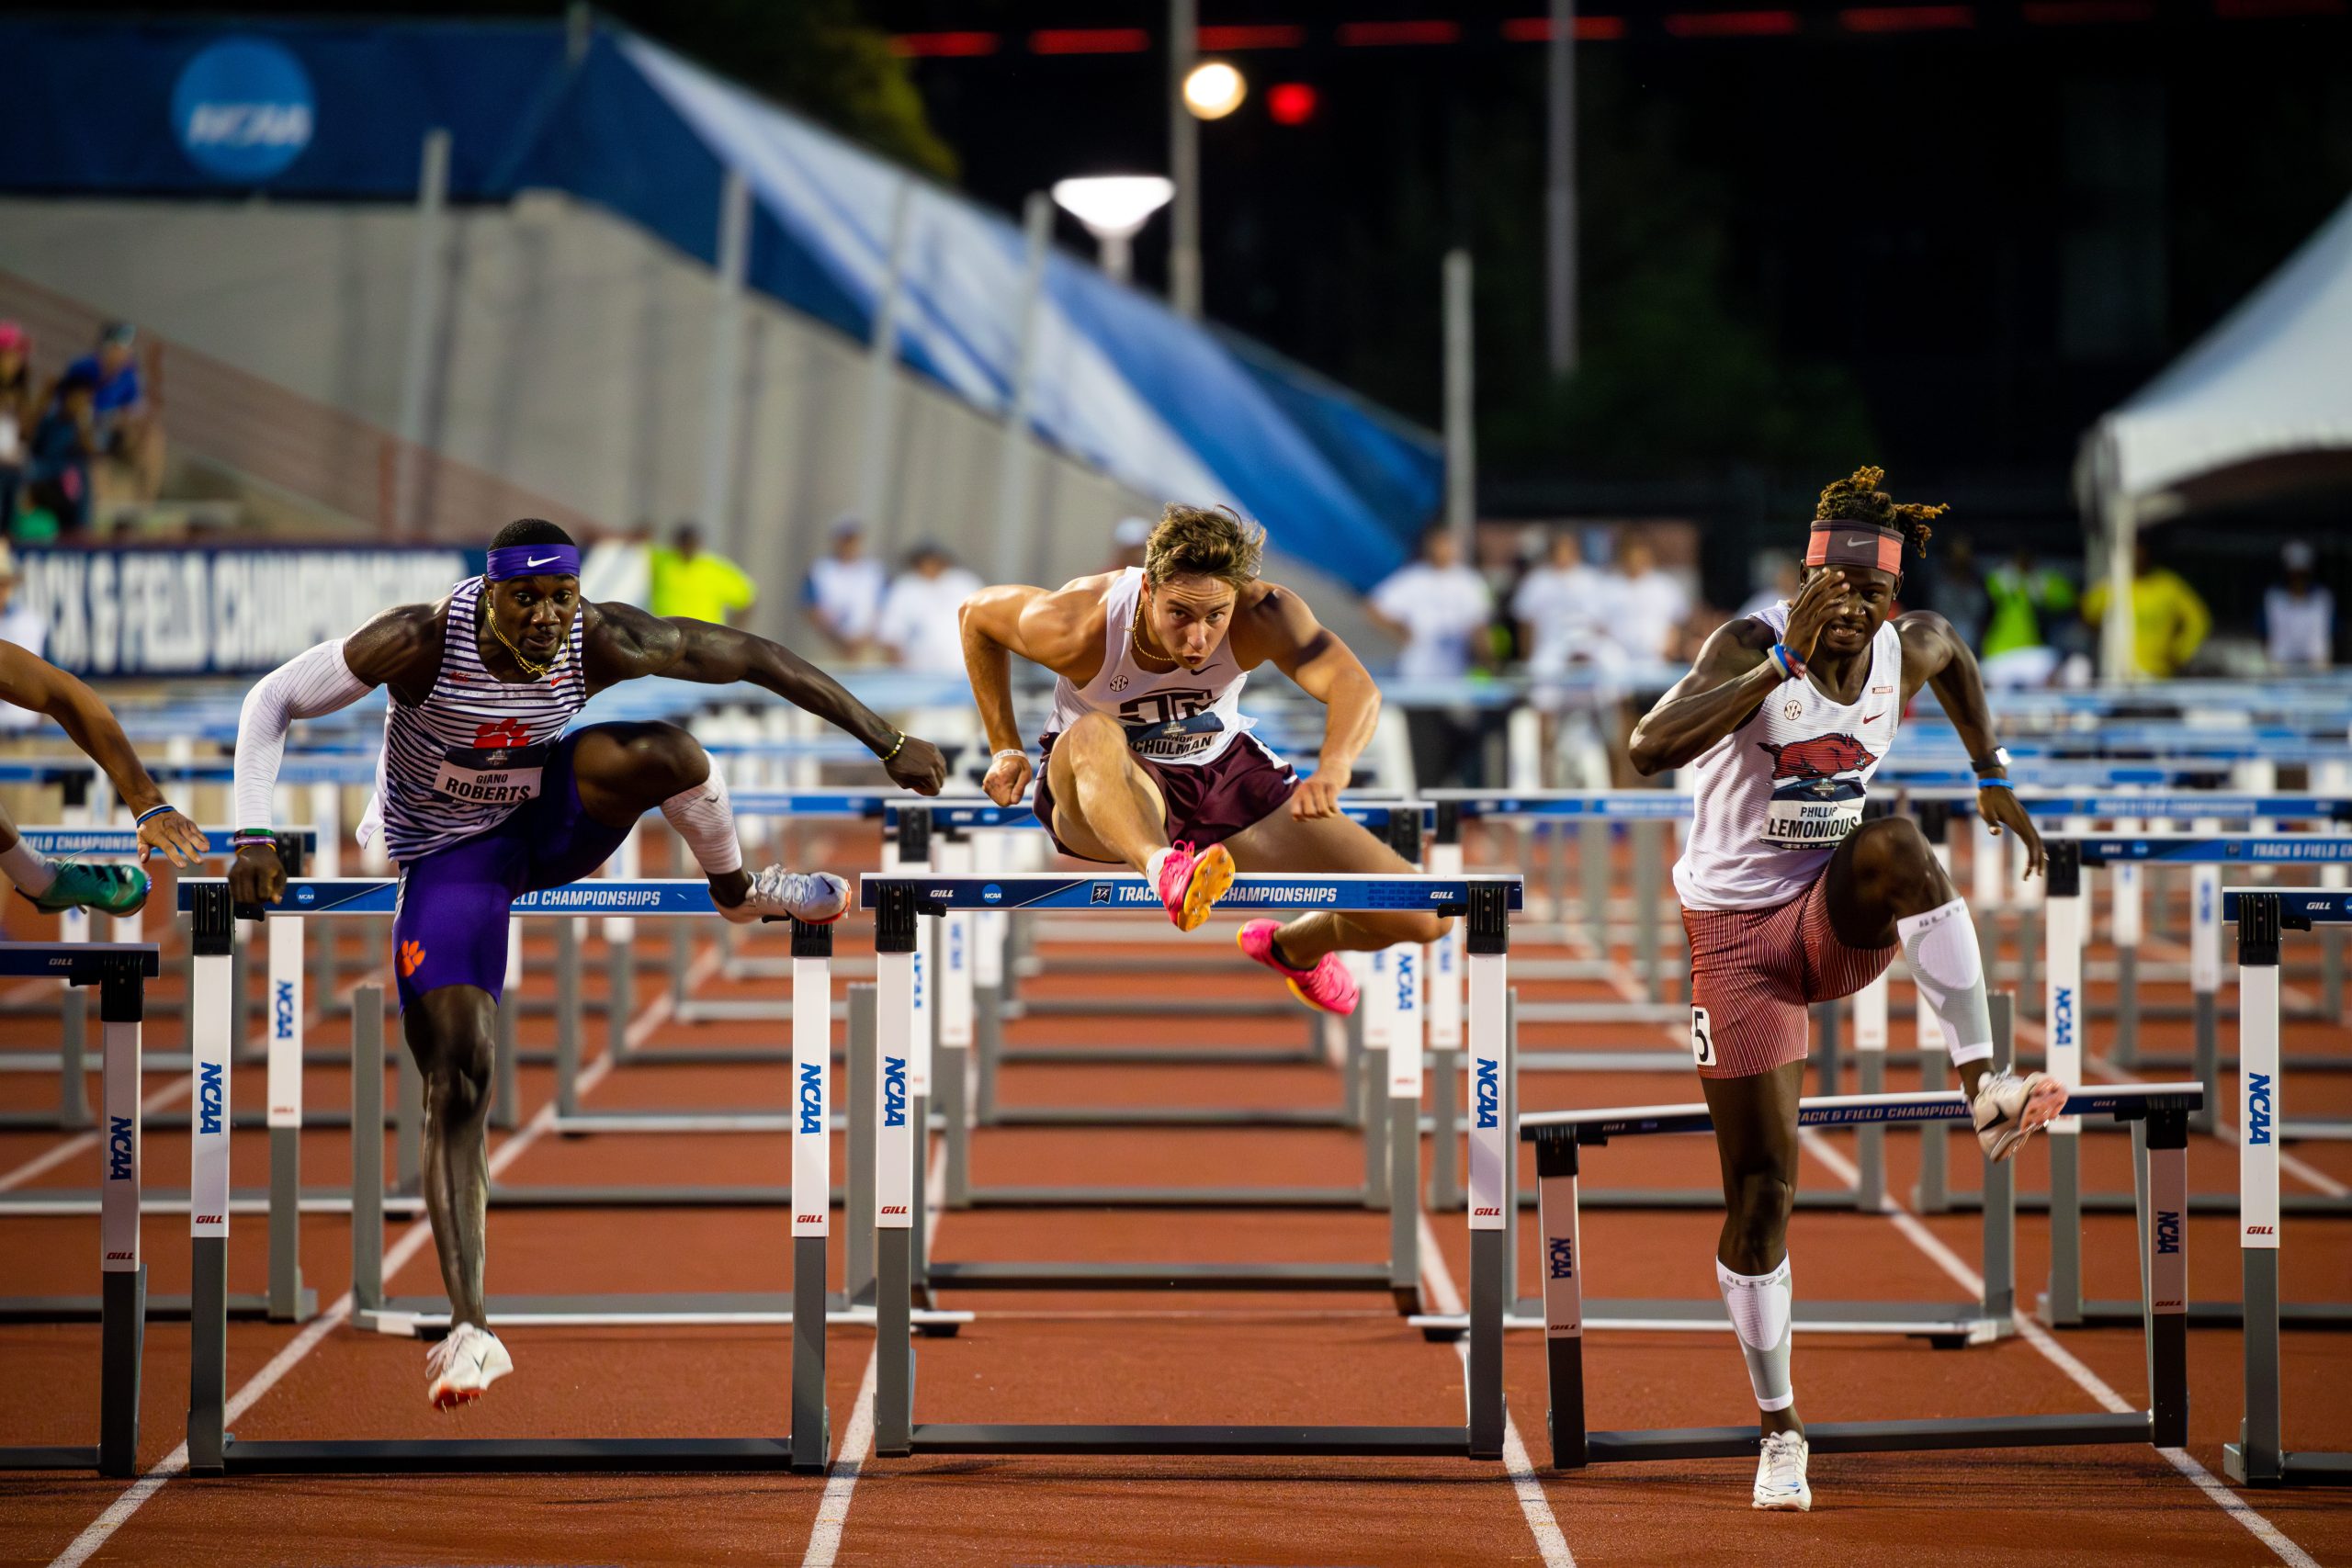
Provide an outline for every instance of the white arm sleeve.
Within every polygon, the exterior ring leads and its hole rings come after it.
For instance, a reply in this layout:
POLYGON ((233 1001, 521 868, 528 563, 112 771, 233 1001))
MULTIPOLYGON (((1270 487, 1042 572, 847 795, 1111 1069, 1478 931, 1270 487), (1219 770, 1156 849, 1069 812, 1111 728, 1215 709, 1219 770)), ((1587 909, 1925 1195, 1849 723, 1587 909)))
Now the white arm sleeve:
POLYGON ((242 707, 233 773, 234 829, 260 829, 271 826, 274 788, 290 722, 333 713, 360 699, 372 688, 349 671, 341 638, 313 646, 254 685, 242 707))

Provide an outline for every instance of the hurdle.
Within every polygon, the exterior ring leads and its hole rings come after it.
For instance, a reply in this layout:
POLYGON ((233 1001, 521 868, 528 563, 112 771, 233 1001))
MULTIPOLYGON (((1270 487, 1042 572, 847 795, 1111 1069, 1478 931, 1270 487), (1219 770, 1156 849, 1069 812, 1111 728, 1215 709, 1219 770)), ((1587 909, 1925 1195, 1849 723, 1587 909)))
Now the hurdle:
MULTIPOLYGON (((2147 1120, 2145 1190, 2150 1197, 2143 1232, 2143 1325, 2152 1387, 2148 1409, 2119 1413, 1807 1423, 1806 1436, 1814 1452, 1825 1453, 2132 1443, 2175 1449, 2188 1442, 2185 1227, 2187 1118, 2203 1100, 2199 1085, 2181 1083, 2108 1087, 2072 1095, 2064 1113, 2147 1120)), ((1630 1136, 1712 1131, 1713 1122, 1703 1103, 1530 1114, 1521 1118, 1519 1138, 1535 1145, 1539 1180, 1551 1465, 1557 1470, 1630 1461, 1744 1457, 1756 1452, 1758 1433, 1748 1427, 1591 1431, 1587 1427, 1584 1342, 1587 1322, 1577 1195, 1582 1150, 1630 1136)), ((1961 1091, 1824 1098, 1800 1101, 1799 1126, 1839 1127, 1969 1120, 1970 1112, 1961 1091)), ((2006 1186, 2007 1167, 1994 1167, 1992 1179, 2006 1186)))
POLYGON ((2341 890, 2299 891, 2242 887, 2224 890, 2224 918, 2236 921, 2239 973, 2239 1057, 2240 1240, 2245 1311, 2244 1365, 2245 1404, 2239 1441, 2224 1445, 2224 1471, 2234 1483, 2260 1487, 2352 1483, 2352 1453, 2291 1452, 2284 1447, 2279 1335, 2284 1310, 2280 1301, 2279 1260, 2284 1216, 2279 1200, 2279 1151, 2286 1087, 2279 1046, 2278 974, 2284 931, 2352 921, 2352 895, 2341 890))
POLYGON ((104 1476, 127 1478, 136 1474, 147 1271, 142 1251, 140 1199, 141 1145, 141 1039, 145 980, 160 976, 160 949, 149 943, 0 942, 0 976, 64 979, 69 987, 99 986, 103 1046, 105 1128, 102 1173, 99 1430, 97 1444, 0 1447, 0 1470, 93 1470, 104 1476))
MULTIPOLYGON (((860 901, 877 914, 877 1051, 883 1089, 875 1133, 877 1297, 875 1444, 881 1458, 933 1453, 1500 1456, 1505 1427, 1501 1365, 1503 1168, 1508 1152, 1498 1098, 1510 1048, 1503 1020, 1510 914, 1522 897, 1520 877, 1239 876, 1221 904, 1238 910, 1426 908, 1467 919, 1470 930, 1469 1092, 1482 1111, 1473 1133, 1471 1235, 1474 1319, 1464 1371, 1465 1424, 1456 1427, 926 1424, 913 1419, 915 1361, 909 1317, 913 1281, 914 1137, 906 1083, 916 1049, 912 955, 919 915, 952 909, 1159 911, 1158 894, 1136 875, 937 874, 863 877, 860 901)), ((1419 1117, 1421 1065, 1419 1052, 1401 1052, 1389 1064, 1396 1206, 1391 1232, 1418 1230, 1419 1117)), ((1134 1265, 1115 1288, 1218 1289, 1242 1275, 1229 1265, 1134 1265)), ((1408 1282, 1351 1268, 1292 1265, 1289 1288, 1418 1290, 1418 1272, 1408 1282)), ((1089 1285, 1109 1273, 1017 1267, 1019 1288, 1089 1285)), ((933 1281, 945 1289, 990 1285, 986 1266, 964 1265, 962 1277, 934 1260, 933 1281)), ((1272 1277, 1259 1272, 1243 1288, 1266 1289, 1272 1277)), ((1392 1265, 1406 1255, 1392 1242, 1392 1265)))
MULTIPOLYGON (((795 1471, 821 1472, 830 1450, 824 1377, 830 1211, 824 1202, 792 1207, 793 1265, 790 1427, 782 1438, 241 1440, 226 1430, 226 1250, 229 1219, 228 1079, 221 1070, 218 1131, 200 1129, 192 1154, 195 1313, 192 1316, 187 1450, 191 1474, 795 1471)), ((624 908, 632 918, 715 915, 706 884, 698 881, 591 882, 526 895, 514 901, 515 913, 571 918, 624 908)), ((792 1178, 804 1190, 825 1190, 829 1183, 830 1020, 819 1010, 796 1032, 794 1074, 802 1118, 794 1130, 792 1178)), ((403 1303, 382 1299, 382 1214, 364 1201, 382 1190, 381 1139, 355 1138, 354 1320, 401 1311, 403 1303)), ((365 986, 355 994, 354 1107, 358 1127, 381 1115, 383 992, 365 986)), ((325 908, 365 907, 377 892, 374 883, 289 883, 279 903, 234 911, 248 918, 305 917, 325 908)), ((232 912, 225 882, 194 883, 189 892, 207 948, 222 945, 214 931, 232 912)), ((226 1066, 228 1017, 217 982, 200 970, 206 1016, 219 1022, 200 1035, 216 1055, 198 1066, 226 1066)), ((512 1321, 582 1321, 578 1314, 531 1309, 532 1298, 515 1298, 512 1321)), ((414 1310, 397 1332, 416 1332, 414 1310)), ((225 968, 225 952, 200 954, 225 968)), ((678 1321, 655 1314, 635 1321, 678 1321)))

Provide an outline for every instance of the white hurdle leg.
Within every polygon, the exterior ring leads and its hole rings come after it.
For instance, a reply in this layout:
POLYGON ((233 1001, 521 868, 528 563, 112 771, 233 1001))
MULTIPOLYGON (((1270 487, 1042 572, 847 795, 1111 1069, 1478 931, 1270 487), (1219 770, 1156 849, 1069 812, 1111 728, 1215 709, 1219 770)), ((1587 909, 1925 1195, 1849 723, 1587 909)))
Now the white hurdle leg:
POLYGON ((793 1015, 791 1029, 796 1111, 791 1152, 790 1180, 793 1198, 794 1303, 792 1361, 792 1469, 806 1474, 823 1471, 831 1450, 828 1408, 825 1396, 831 1182, 830 1081, 832 1036, 830 964, 833 944, 833 927, 792 923, 793 1015))
MULTIPOLYGON (((1888 979, 1884 970, 1853 996, 1853 1028, 1859 1093, 1882 1094, 1885 1088, 1885 1057, 1888 1045, 1888 979)), ((1865 1213, 1878 1213, 1883 1206, 1885 1192, 1884 1125, 1871 1122, 1857 1129, 1857 1179, 1855 1195, 1857 1208, 1865 1213)))
POLYGON ((236 998, 232 995, 232 915, 226 884, 199 889, 190 922, 195 970, 190 1002, 192 1068, 197 1085, 191 1123, 190 1227, 193 1253, 190 1307, 190 1388, 187 1436, 190 1472, 219 1474, 222 1467, 226 1389, 226 1253, 230 1201, 230 1068, 236 998))
MULTIPOLYGON (((2112 937, 2118 951, 2118 992, 2115 1035, 2109 1054, 2117 1066, 2128 1068, 2136 1066, 2139 1031, 2138 961, 2144 931, 2144 870, 2141 865, 2120 862, 2111 867, 2112 937)), ((2114 829, 2120 835, 2135 835, 2143 830, 2143 824, 2134 819, 2120 819, 2114 829)))
POLYGON ((2225 1471, 2232 1480, 2242 1484, 2277 1483, 2286 1480, 2280 1369, 2279 1259, 2281 1216, 2278 1128, 2283 1117, 2280 1075, 2280 928, 2278 896, 2241 897, 2239 929, 2239 1050, 2240 1241, 2243 1270, 2245 1415, 2239 1442, 2224 1446, 2225 1471))
MULTIPOLYGON (((1465 923, 1456 919, 1442 940, 1428 947, 1428 1032, 1431 1060, 1431 1097, 1434 1123, 1429 1205, 1434 1209, 1450 1209, 1464 1201, 1460 1168, 1460 1106, 1456 1100, 1455 1058, 1463 1047, 1462 959, 1465 923)), ((1439 840, 1429 846, 1428 862, 1430 874, 1453 876, 1462 873, 1463 851, 1459 841, 1448 842, 1442 826, 1439 840)))
MULTIPOLYGON (((2198 864, 2192 866, 2190 962, 2194 1028, 2194 1076, 2205 1089, 2205 1106, 2191 1118, 2192 1132, 2210 1133, 2214 1126, 2218 1106, 2218 996, 2222 965, 2222 865, 2198 864)), ((2194 820, 2193 832, 2210 836, 2222 831, 2219 818, 2202 818, 2194 820)))
MULTIPOLYGON (((968 1150, 971 1061, 975 1041, 975 991, 977 955, 982 915, 959 909, 942 918, 940 936, 938 1051, 932 1086, 946 1123, 944 1202, 950 1207, 965 1207, 968 1186, 968 1150)), ((976 868, 978 844, 970 832, 950 828, 936 848, 940 870, 968 873, 976 868)))
POLYGON ((1423 1081, 1423 1021, 1426 1010, 1419 997, 1425 961, 1422 946, 1407 942, 1391 948, 1394 999, 1387 1058, 1386 1089, 1389 1134, 1390 1286, 1400 1304, 1410 1313, 1423 1310, 1419 1301, 1419 1124, 1423 1081))
MULTIPOLYGON (((2072 1093, 2081 1085, 2087 1007, 2082 993, 2082 930, 2086 920, 2079 845, 2070 839, 2054 839, 2047 843, 2046 938, 2044 1011, 2047 1072, 2072 1093)), ((2041 1311, 2046 1322, 2058 1326, 2080 1325, 2083 1316, 2081 1255, 2080 1117, 2062 1116, 2049 1125, 2051 1255, 2048 1290, 2041 1311)))
MULTIPOLYGON (((310 920, 284 916, 268 923, 269 1036, 266 1073, 266 1120, 270 1148, 270 1193, 268 1213, 269 1290, 268 1314, 273 1322, 305 1322, 313 1309, 314 1298, 303 1289, 299 1254, 303 1058, 305 1043, 305 938, 310 920)), ((367 1129, 354 1127, 355 1136, 366 1134, 367 1129)))
POLYGON ((1510 1036, 1508 973, 1509 919, 1503 888, 1474 885, 1467 912, 1468 1045, 1466 1077, 1470 1108, 1468 1226, 1471 1250, 1471 1325, 1466 1372, 1469 1457, 1499 1458, 1504 1439, 1501 1348, 1503 1316, 1517 1282, 1506 1277, 1504 1241, 1516 1224, 1506 1163, 1516 1160, 1516 1128, 1508 1123, 1506 1089, 1514 1071, 1510 1036))
POLYGON ((888 1458, 910 1453, 913 1359, 910 1320, 916 1138, 910 1119, 910 1073, 918 1033, 915 965, 919 927, 922 922, 910 889, 892 888, 876 912, 876 1045, 880 1069, 876 1111, 876 1382, 874 1410, 876 1452, 888 1458))
POLYGON ((137 1473, 141 1360, 148 1276, 141 1251, 141 1201, 143 1166, 141 1101, 143 990, 139 980, 107 981, 101 992, 106 1136, 101 1145, 101 1297, 103 1353, 100 1398, 99 1473, 126 1479, 137 1473))

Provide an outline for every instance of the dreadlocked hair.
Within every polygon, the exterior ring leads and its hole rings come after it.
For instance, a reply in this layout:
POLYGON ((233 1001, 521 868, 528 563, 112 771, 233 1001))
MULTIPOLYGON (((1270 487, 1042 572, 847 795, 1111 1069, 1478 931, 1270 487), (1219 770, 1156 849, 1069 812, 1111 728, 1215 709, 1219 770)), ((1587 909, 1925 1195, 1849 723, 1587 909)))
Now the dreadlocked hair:
POLYGON ((1866 466, 1856 469, 1849 478, 1832 482, 1821 491, 1814 520, 1874 525, 1883 533, 1905 539, 1923 558, 1933 530, 1928 524, 1950 511, 1949 505, 1895 502, 1878 487, 1885 475, 1883 468, 1866 466))

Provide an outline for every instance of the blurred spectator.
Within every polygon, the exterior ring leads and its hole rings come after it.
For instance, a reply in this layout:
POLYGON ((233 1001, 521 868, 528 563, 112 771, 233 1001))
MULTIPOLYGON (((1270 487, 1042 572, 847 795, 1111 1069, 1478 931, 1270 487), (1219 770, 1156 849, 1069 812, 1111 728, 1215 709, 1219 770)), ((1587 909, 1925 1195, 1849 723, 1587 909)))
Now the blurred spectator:
POLYGON ((87 530, 91 501, 91 465, 98 451, 95 412, 96 374, 79 362, 61 377, 49 405, 36 427, 28 455, 25 482, 27 514, 19 518, 17 537, 36 542, 87 530))
POLYGON ((2273 665, 2286 671, 2326 670, 2333 664, 2334 609, 2332 592, 2314 579, 2315 553, 2308 541, 2290 540, 2281 551, 2287 579, 2265 592, 2264 618, 2268 656, 2273 665))
MULTIPOLYGON (((15 644, 38 657, 45 654, 47 622, 39 613, 17 601, 18 581, 15 555, 5 541, 0 541, 0 639, 15 644)), ((0 733, 11 734, 33 729, 40 724, 43 716, 37 712, 0 701, 0 733)))
POLYGON ((1987 686, 2013 689, 2046 685, 2060 664, 2055 622, 2077 609, 2077 596, 2072 581, 2057 570, 2040 566, 2030 547, 2020 547, 2004 566, 1994 569, 1984 581, 1989 613, 1980 649, 1980 667, 1987 686))
POLYGON ((1543 718, 1542 750, 1547 788, 1558 782, 1586 787, 1607 787, 1612 783, 1611 743, 1620 728, 1615 715, 1625 694, 1618 675, 1625 661, 1623 651, 1609 635, 1608 578, 1583 561, 1579 536, 1572 530, 1554 534, 1545 561, 1524 576, 1512 597, 1511 607, 1532 681, 1531 702, 1543 718))
POLYGON ((1643 664, 1671 661, 1680 655, 1683 626, 1693 611, 1690 592, 1679 580, 1657 568, 1655 551, 1646 538, 1635 532, 1622 536, 1617 552, 1617 570, 1604 578, 1612 635, 1631 660, 1643 664))
POLYGON ((96 456, 102 459, 93 476, 102 495, 96 498, 107 502, 153 502, 161 490, 164 453, 163 432, 145 396, 136 360, 136 329, 127 322, 111 322, 102 330, 95 352, 73 362, 66 373, 86 372, 93 381, 93 425, 96 456))
POLYGON ((865 554, 862 521, 845 513, 831 524, 829 554, 812 562, 803 584, 803 601, 811 620, 838 652, 850 659, 862 656, 871 643, 888 584, 883 564, 865 554))
POLYGON ((0 536, 14 525, 17 500, 24 479, 27 451, 40 414, 29 362, 30 336, 16 321, 0 321, 0 536))
POLYGON ((672 549, 652 549, 650 559, 650 609, 656 616, 686 618, 724 625, 756 603, 756 588, 749 577, 730 559, 702 549, 699 526, 688 521, 678 525, 673 534, 672 549))
MULTIPOLYGON (((2152 562, 2143 536, 2133 544, 2133 582, 2131 606, 2134 663, 2142 673, 2156 679, 2171 678, 2188 665, 2211 628, 2211 614, 2202 600, 2182 577, 2152 562)), ((2100 626, 2109 608, 2109 586, 2104 577, 2082 596, 2082 612, 2086 622, 2100 626)))
POLYGON ((1154 525, 1153 521, 1138 516, 1129 516, 1120 522, 1112 533, 1113 555, 1103 570, 1115 571, 1144 566, 1146 547, 1154 525))
POLYGON ((1954 535, 1935 563, 1926 595, 1927 607, 1945 617, 1966 646, 1977 649, 1985 631, 1990 611, 1989 592, 1973 557, 1973 543, 1966 535, 1954 535))
POLYGON ((953 556, 944 547, 925 541, 910 550, 905 571, 892 581, 881 605, 874 635, 898 666, 916 673, 961 677, 965 671, 958 611, 964 600, 984 586, 977 575, 956 565, 953 556))
POLYGON ((653 525, 648 520, 639 520, 628 532, 605 536, 593 542, 582 559, 581 577, 581 597, 591 603, 616 603, 647 607, 651 598, 650 562, 653 525))
POLYGON ((1759 584, 1758 590, 1740 606, 1734 619, 1756 616, 1783 602, 1792 602, 1801 588, 1801 572, 1798 558, 1789 552, 1772 551, 1758 555, 1756 577, 1759 584))
MULTIPOLYGON (((1404 642, 1396 665, 1397 676, 1408 681, 1459 681, 1470 675, 1492 613, 1492 595, 1484 576, 1461 558, 1459 541, 1451 529, 1440 524, 1423 534, 1421 558, 1404 567, 1375 586, 1366 604, 1370 616, 1383 630, 1404 642)), ((1465 705, 1408 706, 1405 709, 1418 788, 1437 787, 1475 773, 1479 759, 1476 710, 1465 705)))

